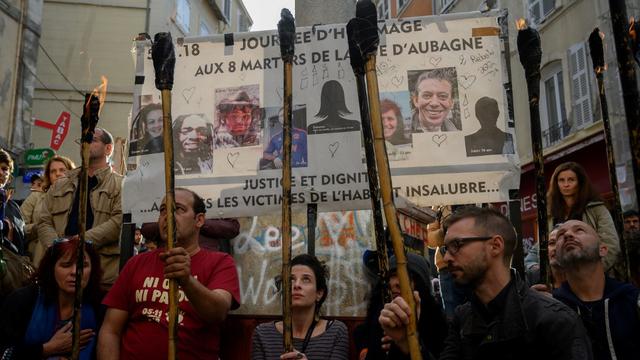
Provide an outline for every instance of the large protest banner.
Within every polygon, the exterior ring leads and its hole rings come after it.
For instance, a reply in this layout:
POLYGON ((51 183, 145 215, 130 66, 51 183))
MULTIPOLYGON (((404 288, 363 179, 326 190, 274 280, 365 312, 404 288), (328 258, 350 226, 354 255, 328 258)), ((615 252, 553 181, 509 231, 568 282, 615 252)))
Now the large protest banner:
MULTIPOLYGON (((506 36, 506 14, 493 12, 417 18, 379 22, 381 38, 377 65, 381 96, 381 106, 395 193, 399 207, 408 201, 417 206, 506 201, 509 190, 519 188, 519 161, 515 151, 513 119, 509 118, 509 101, 504 86, 509 82, 503 42, 506 36)), ((282 87, 282 68, 276 31, 266 31, 178 40, 172 109, 177 185, 190 188, 205 196, 209 217, 235 217, 260 215, 279 211, 282 139, 281 125, 282 87)), ((293 80, 293 202, 295 206, 316 203, 320 212, 370 208, 360 128, 360 117, 354 77, 349 64, 345 24, 298 28, 293 80)), ((123 208, 136 222, 155 221, 164 191, 161 135, 162 129, 159 93, 155 88, 149 43, 137 42, 136 94, 132 111, 128 170, 123 199, 123 208)))

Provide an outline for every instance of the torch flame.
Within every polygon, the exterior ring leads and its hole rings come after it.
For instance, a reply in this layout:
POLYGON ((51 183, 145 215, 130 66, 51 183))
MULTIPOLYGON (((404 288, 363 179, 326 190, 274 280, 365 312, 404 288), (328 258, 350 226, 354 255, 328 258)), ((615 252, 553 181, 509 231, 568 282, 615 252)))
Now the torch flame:
POLYGON ((526 20, 524 18, 520 18, 516 20, 516 29, 518 30, 522 30, 526 28, 527 26, 526 20))
MULTIPOLYGON (((97 87, 92 90, 91 95, 95 96, 99 99, 100 105, 99 115, 101 113, 106 97, 107 92, 108 80, 103 74, 101 77, 101 83, 97 87)), ((88 102, 84 105, 87 107, 89 106, 89 102, 88 102)))

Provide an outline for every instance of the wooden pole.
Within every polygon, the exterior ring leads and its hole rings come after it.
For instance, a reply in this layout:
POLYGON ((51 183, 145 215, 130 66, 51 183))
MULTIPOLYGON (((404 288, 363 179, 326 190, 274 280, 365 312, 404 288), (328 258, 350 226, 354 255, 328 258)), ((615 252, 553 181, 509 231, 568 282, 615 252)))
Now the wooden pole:
MULTIPOLYGON (((636 206, 640 206, 640 96, 637 81, 637 67, 632 53, 630 37, 630 30, 636 31, 640 30, 637 26, 631 27, 628 21, 625 1, 621 0, 609 0, 609 4, 612 24, 612 30, 616 52, 618 72, 619 74, 627 126, 628 130, 630 147, 632 156, 632 166, 635 182, 636 206)), ((635 43, 639 42, 638 36, 640 36, 637 32, 635 43)))
POLYGON ((5 210, 7 202, 7 192, 4 188, 0 188, 0 280, 7 275, 7 263, 4 259, 4 253, 2 249, 2 237, 4 224, 3 219, 4 221, 5 210))
POLYGON ((608 107, 604 85, 604 76, 605 66, 603 42, 599 28, 595 28, 590 35, 589 40, 590 53, 599 90, 599 98, 601 106, 607 156, 608 163, 609 177, 614 196, 614 214, 613 218, 616 229, 621 239, 620 244, 625 271, 624 275, 628 281, 630 277, 629 260, 627 250, 626 242, 622 234, 624 233, 622 207, 620 201, 619 190, 612 139, 611 126, 608 114, 608 107))
POLYGON ((350 21, 347 26, 350 60, 351 64, 356 80, 364 143, 367 167, 368 180, 372 206, 372 212, 376 245, 378 265, 378 275, 382 285, 382 290, 383 303, 391 302, 391 293, 388 285, 389 277, 389 259, 383 221, 377 170, 373 136, 367 98, 367 92, 364 71, 364 62, 357 44, 355 40, 355 24, 350 21))
POLYGON ((291 268, 290 263, 291 255, 291 156, 292 140, 291 136, 292 110, 292 71, 294 51, 295 31, 295 20, 288 9, 281 9, 281 19, 278 24, 278 29, 282 61, 284 65, 284 91, 283 106, 284 110, 283 129, 283 157, 282 180, 282 223, 281 227, 282 237, 282 283, 283 295, 282 299, 283 321, 283 341, 285 353, 293 351, 292 315, 291 310, 292 295, 291 282, 291 268))
POLYGON ((81 118, 81 126, 82 130, 81 143, 81 170, 79 178, 79 202, 78 217, 79 239, 77 247, 76 269, 75 276, 75 289, 73 319, 72 348, 72 359, 79 359, 80 349, 81 310, 83 294, 82 281, 84 266, 85 237, 86 231, 87 210, 88 198, 88 173, 90 153, 90 146, 92 142, 100 108, 100 102, 98 96, 91 94, 86 94, 83 114, 81 118))
POLYGON ((410 284, 403 239, 398 221, 393 197, 391 177, 386 148, 380 110, 378 86, 376 70, 376 55, 379 38, 377 26, 377 12, 376 7, 371 0, 359 0, 356 5, 356 19, 354 23, 355 28, 354 35, 362 57, 365 61, 365 72, 367 85, 368 101, 373 133, 376 162, 379 173, 380 187, 384 212, 391 238, 397 262, 397 275, 399 279, 402 297, 412 309, 406 331, 410 354, 412 360, 422 359, 417 331, 416 310, 413 294, 410 284))
MULTIPOLYGON (((163 122, 163 137, 165 180, 165 202, 167 217, 167 250, 174 249, 176 238, 175 213, 175 193, 174 160, 171 106, 171 93, 173 82, 175 63, 175 51, 170 33, 156 33, 152 49, 152 56, 155 72, 155 84, 157 89, 161 91, 163 122)), ((169 318, 168 341, 168 359, 173 360, 177 359, 178 303, 178 285, 176 279, 170 279, 169 284, 169 318)))
POLYGON ((315 244, 316 234, 315 230, 317 225, 317 218, 318 212, 317 210, 318 208, 316 203, 311 203, 307 205, 307 235, 308 240, 307 247, 307 254, 315 256, 315 244))
POLYGON ((5 218, 5 210, 6 206, 7 198, 6 190, 4 188, 0 188, 0 280, 6 275, 8 270, 6 262, 4 258, 2 239, 3 229, 4 224, 3 221, 5 218))
MULTIPOLYGON (((534 29, 525 27, 519 30, 517 38, 517 44, 520 60, 525 72, 529 101, 531 132, 531 137, 536 188, 537 201, 537 210, 539 229, 539 252, 540 282, 550 286, 548 252, 548 221, 546 199, 546 187, 544 173, 544 159, 541 136, 541 130, 539 110, 540 76, 540 66, 542 51, 540 38, 538 32, 534 29)), ((525 25, 521 23, 521 27, 525 25)))

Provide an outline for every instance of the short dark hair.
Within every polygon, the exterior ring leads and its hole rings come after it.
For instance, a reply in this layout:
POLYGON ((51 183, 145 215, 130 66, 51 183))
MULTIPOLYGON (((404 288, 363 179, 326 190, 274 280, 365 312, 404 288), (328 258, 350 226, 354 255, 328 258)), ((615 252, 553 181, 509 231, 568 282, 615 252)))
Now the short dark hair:
POLYGON ((112 144, 114 143, 114 139, 111 133, 105 129, 104 128, 96 127, 97 128, 94 130, 99 130, 98 129, 102 131, 102 133, 100 137, 100 141, 105 144, 112 144))
POLYGON ((33 174, 30 179, 30 182, 32 185, 35 184, 36 181, 41 181, 43 180, 41 176, 37 174, 33 174))
MULTIPOLYGON (((68 240, 54 240, 53 244, 45 252, 40 262, 34 277, 38 285, 43 292, 45 303, 52 303, 58 300, 58 285, 55 278, 55 266, 58 260, 63 257, 68 253, 71 253, 73 259, 77 258, 77 252, 79 239, 76 237, 68 240)), ((102 270, 99 256, 94 247, 91 243, 85 243, 85 249, 91 262, 91 272, 88 283, 83 292, 83 301, 99 307, 102 298, 100 287, 100 283, 102 276, 102 270)))
POLYGON ((200 196, 195 192, 189 189, 180 187, 176 187, 174 191, 182 191, 189 192, 193 197, 193 209, 195 214, 199 214, 201 213, 206 214, 206 206, 203 198, 200 196))
POLYGON ((308 266, 314 273, 316 280, 316 290, 323 290, 323 294, 321 298, 317 303, 316 312, 317 313, 327 297, 328 293, 327 279, 328 277, 328 270, 315 256, 307 254, 302 254, 295 257, 291 260, 291 267, 298 265, 308 266))
POLYGON ((419 90, 419 86, 422 81, 429 79, 439 80, 442 81, 446 81, 450 84, 451 88, 451 95, 454 96, 454 83, 456 76, 455 72, 455 68, 435 68, 437 69, 427 70, 419 74, 414 86, 413 93, 417 94, 419 90))
POLYGON ((623 213, 623 218, 625 219, 629 217, 640 217, 640 213, 637 211, 633 209, 629 210, 628 210, 623 213))
POLYGON ((517 243, 517 235, 513 226, 507 217, 497 210, 493 208, 482 208, 474 206, 465 206, 457 210, 445 220, 444 227, 445 233, 451 225, 461 220, 468 218, 474 219, 475 227, 485 232, 487 236, 493 234, 500 235, 504 240, 504 252, 503 259, 505 264, 509 264, 517 243))
POLYGON ((7 163, 10 169, 11 174, 12 173, 14 168, 14 163, 12 158, 8 152, 1 148, 0 149, 0 163, 7 163))

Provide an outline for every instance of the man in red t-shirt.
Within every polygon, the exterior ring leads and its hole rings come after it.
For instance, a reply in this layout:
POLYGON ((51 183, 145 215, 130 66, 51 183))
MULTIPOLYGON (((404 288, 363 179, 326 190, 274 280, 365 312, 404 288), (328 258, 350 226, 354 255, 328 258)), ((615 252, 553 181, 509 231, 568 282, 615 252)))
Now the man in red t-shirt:
MULTIPOLYGON (((240 302, 238 277, 233 259, 225 253, 211 252, 200 248, 198 242, 200 229, 205 221, 205 204, 197 194, 187 189, 177 188, 175 192, 176 206, 175 214, 177 246, 171 250, 160 249, 138 255, 129 260, 103 302, 108 308, 99 334, 98 353, 99 359, 165 359, 168 355, 168 297, 169 279, 176 279, 179 285, 178 333, 177 346, 179 359, 218 359, 220 323, 224 320, 229 310, 237 308, 240 302)), ((167 208, 163 201, 159 218, 160 233, 163 240, 167 239, 167 208)))

